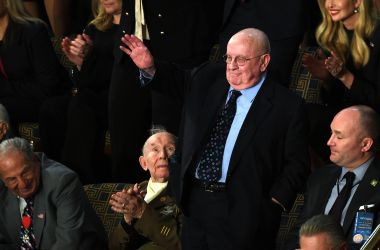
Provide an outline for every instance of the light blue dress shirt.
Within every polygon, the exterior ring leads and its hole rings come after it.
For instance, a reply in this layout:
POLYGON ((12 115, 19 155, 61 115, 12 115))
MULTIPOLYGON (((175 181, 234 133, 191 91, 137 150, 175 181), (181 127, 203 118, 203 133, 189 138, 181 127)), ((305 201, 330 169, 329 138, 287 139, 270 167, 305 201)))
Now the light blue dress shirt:
MULTIPOLYGON (((371 158, 357 168, 352 171, 355 175, 355 178, 351 192, 350 197, 347 202, 345 208, 343 209, 340 223, 343 227, 343 224, 347 210, 352 199, 352 198, 356 191, 366 172, 369 166, 372 162, 374 158, 371 158)), ((325 213, 327 215, 331 209, 335 201, 338 196, 340 191, 342 190, 346 183, 346 179, 343 178, 345 174, 349 171, 347 168, 342 167, 342 171, 341 174, 332 189, 330 197, 326 205, 324 214, 325 213)), ((360 204, 363 205, 368 205, 366 204, 360 204)))
MULTIPOLYGON (((250 108, 267 75, 264 75, 257 84, 249 88, 240 91, 242 95, 237 99, 237 103, 236 113, 229 132, 226 142, 223 155, 222 168, 222 174, 219 182, 226 182, 227 174, 232 153, 238 136, 245 119, 250 108)), ((229 99, 233 89, 231 86, 229 92, 226 104, 229 99)))

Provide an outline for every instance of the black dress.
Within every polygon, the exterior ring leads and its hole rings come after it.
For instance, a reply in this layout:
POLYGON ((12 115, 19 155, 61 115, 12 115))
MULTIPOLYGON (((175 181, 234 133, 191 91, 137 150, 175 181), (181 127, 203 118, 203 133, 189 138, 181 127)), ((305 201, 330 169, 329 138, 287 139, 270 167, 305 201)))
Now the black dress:
POLYGON ((93 42, 93 46, 90 54, 86 57, 79 75, 78 84, 78 92, 76 96, 72 97, 68 105, 67 118, 67 130, 62 155, 62 160, 65 164, 73 169, 79 174, 80 178, 83 183, 91 183, 99 181, 105 181, 104 177, 107 170, 106 165, 106 160, 104 156, 104 140, 106 131, 108 127, 108 114, 107 110, 108 100, 108 93, 114 58, 113 53, 117 24, 103 32, 90 25, 85 31, 91 38, 93 42))
POLYGON ((17 132, 17 127, 20 122, 33 122, 38 120, 38 115, 40 107, 43 101, 52 96, 69 89, 67 73, 60 64, 52 46, 46 25, 40 22, 17 23, 10 20, 5 36, 0 47, 0 58, 2 65, 0 73, 0 102, 5 106, 9 113, 12 125, 17 132))

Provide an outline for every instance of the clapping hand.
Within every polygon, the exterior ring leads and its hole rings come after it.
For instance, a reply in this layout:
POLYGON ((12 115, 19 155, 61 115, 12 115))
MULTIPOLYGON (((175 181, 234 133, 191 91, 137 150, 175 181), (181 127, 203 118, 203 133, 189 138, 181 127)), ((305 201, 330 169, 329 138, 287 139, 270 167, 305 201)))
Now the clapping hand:
POLYGON ((326 68, 330 73, 333 77, 338 78, 344 73, 345 69, 344 63, 342 59, 340 58, 332 51, 330 56, 329 57, 325 59, 325 66, 326 68))
POLYGON ((313 77, 325 81, 331 78, 329 71, 327 70, 325 65, 326 57, 321 49, 317 49, 317 55, 316 57, 309 53, 305 53, 302 58, 302 65, 307 68, 313 77))
POLYGON ((93 44, 91 39, 88 35, 84 34, 78 34, 75 39, 71 40, 71 39, 67 37, 63 38, 61 43, 62 49, 65 54, 69 60, 73 63, 80 69, 83 63, 83 61, 85 57, 88 53, 93 44))
POLYGON ((146 207, 146 203, 144 200, 144 193, 140 189, 139 185, 135 184, 134 186, 127 189, 123 189, 123 190, 112 195, 109 204, 111 205, 111 209, 116 212, 124 214, 124 218, 127 223, 131 225, 132 219, 140 219, 146 207))

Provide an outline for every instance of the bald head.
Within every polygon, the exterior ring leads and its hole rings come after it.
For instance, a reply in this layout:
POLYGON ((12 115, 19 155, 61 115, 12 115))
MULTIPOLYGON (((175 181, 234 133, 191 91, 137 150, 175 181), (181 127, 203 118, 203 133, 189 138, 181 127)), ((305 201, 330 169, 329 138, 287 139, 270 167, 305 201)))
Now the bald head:
POLYGON ((269 40, 266 34, 260 30, 258 29, 252 28, 248 28, 240 31, 233 35, 229 41, 229 43, 240 42, 238 43, 243 43, 250 47, 255 53, 260 54, 266 53, 270 53, 270 45, 269 40))
POLYGON ((362 105, 354 106, 342 110, 335 116, 331 124, 331 136, 327 143, 330 148, 331 153, 330 156, 330 160, 339 166, 341 166, 352 170, 358 167, 372 157, 377 147, 376 146, 379 134, 379 116, 374 110, 369 107, 362 105))

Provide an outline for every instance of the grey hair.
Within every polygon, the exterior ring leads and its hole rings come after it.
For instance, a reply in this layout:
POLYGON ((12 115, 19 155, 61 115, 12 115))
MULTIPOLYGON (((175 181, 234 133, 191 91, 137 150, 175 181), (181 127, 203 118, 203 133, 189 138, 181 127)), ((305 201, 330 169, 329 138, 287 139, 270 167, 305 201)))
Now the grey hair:
POLYGON ((33 150, 29 142, 26 140, 22 138, 18 137, 16 137, 9 139, 5 140, 0 143, 0 158, 5 156, 8 152, 16 151, 20 153, 24 156, 26 160, 30 161, 34 160, 34 155, 33 150))
POLYGON ((336 222, 334 218, 328 215, 322 215, 318 215, 314 216, 305 222, 301 227, 299 231, 299 237, 304 236, 312 236, 323 233, 327 234, 330 243, 334 250, 339 250, 342 245, 345 241, 344 233, 342 227, 336 222))
POLYGON ((141 150, 142 151, 142 155, 144 155, 144 151, 147 144, 147 143, 152 136, 159 133, 168 133, 172 138, 175 144, 176 144, 177 140, 177 137, 173 134, 167 131, 167 130, 164 126, 160 125, 153 125, 151 129, 149 131, 149 136, 148 138, 145 142, 141 150))
POLYGON ((9 124, 9 116, 7 111, 5 107, 3 106, 5 105, 0 104, 0 122, 4 122, 8 124, 9 124))

